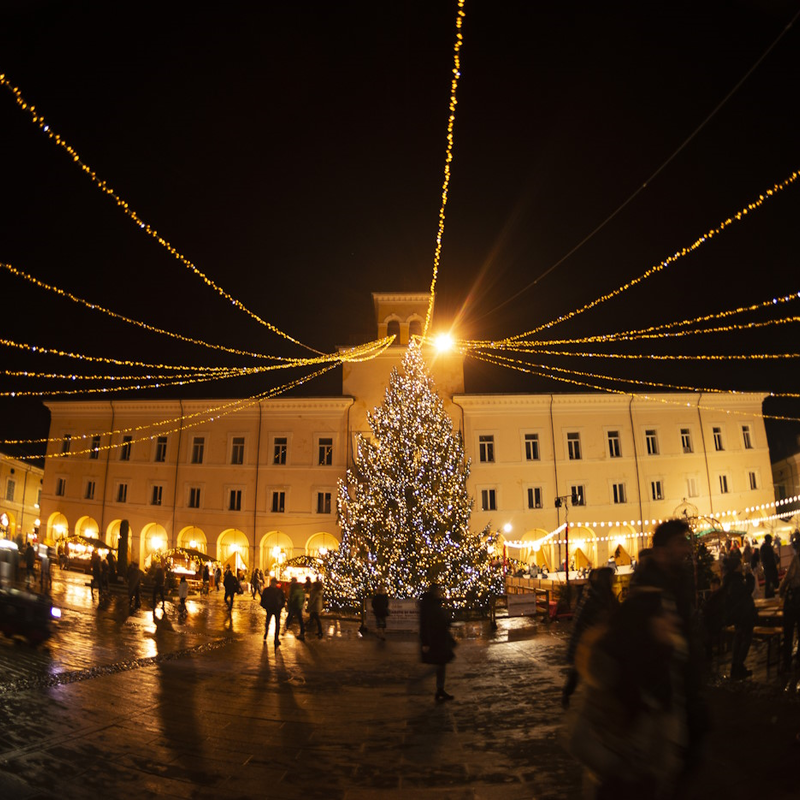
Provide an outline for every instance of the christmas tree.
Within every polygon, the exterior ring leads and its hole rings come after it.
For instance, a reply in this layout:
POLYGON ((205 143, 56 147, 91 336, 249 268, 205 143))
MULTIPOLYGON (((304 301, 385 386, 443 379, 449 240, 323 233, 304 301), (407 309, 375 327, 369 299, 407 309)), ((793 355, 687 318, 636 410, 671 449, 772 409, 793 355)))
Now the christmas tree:
POLYGON ((356 465, 339 484, 337 509, 343 538, 340 547, 326 556, 327 604, 333 608, 356 607, 382 583, 392 598, 418 598, 433 581, 441 584, 452 607, 482 607, 501 589, 502 578, 491 565, 484 534, 472 532, 469 526, 472 503, 466 485, 470 469, 460 433, 455 432, 425 366, 419 345, 410 345, 404 358, 402 372, 393 369, 383 405, 367 416, 373 437, 359 439, 356 465))

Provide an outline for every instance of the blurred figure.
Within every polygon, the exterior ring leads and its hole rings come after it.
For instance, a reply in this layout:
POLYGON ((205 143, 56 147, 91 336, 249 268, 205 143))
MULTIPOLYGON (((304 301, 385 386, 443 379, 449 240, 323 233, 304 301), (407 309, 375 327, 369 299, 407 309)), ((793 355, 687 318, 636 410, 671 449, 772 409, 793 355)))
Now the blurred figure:
POLYGON ((207 596, 209 592, 210 577, 210 573, 209 564, 205 563, 203 567, 202 574, 202 593, 207 596))
POLYGON ((724 564, 726 572, 722 584, 725 623, 735 627, 732 656, 731 679, 741 679, 749 677, 753 673, 745 667, 745 661, 752 641, 753 629, 756 623, 757 615, 752 595, 752 588, 748 588, 742 570, 742 564, 740 554, 731 552, 724 564))
POLYGON ((450 617, 443 605, 443 592, 440 585, 433 583, 423 595, 420 602, 420 633, 421 659, 423 663, 436 665, 436 689, 435 698, 436 702, 452 700, 454 696, 445 691, 446 664, 454 658, 455 641, 450 633, 450 617))
POLYGON ((152 599, 153 613, 156 609, 158 596, 160 596, 162 605, 162 610, 165 610, 165 595, 164 591, 165 587, 165 573, 163 565, 160 560, 157 563, 154 575, 154 582, 152 599))
POLYGON ((320 616, 323 606, 323 584, 318 578, 312 585, 308 600, 309 624, 310 625, 316 622, 317 628, 317 634, 318 638, 323 638, 323 631, 320 616))
POLYGON ((96 550, 92 552, 91 563, 91 571, 92 577, 90 585, 92 599, 94 599, 94 592, 96 588, 98 590, 98 599, 102 591, 102 575, 101 560, 99 555, 96 550))
POLYGON ((386 619, 389 613, 389 599, 383 584, 379 585, 376 593, 372 599, 372 607, 376 622, 376 628, 378 637, 385 640, 386 619))
POLYGON ((776 559, 774 550, 772 546, 772 538, 771 534, 766 534, 760 549, 760 559, 765 579, 764 594, 765 598, 771 598, 775 596, 775 591, 778 584, 778 572, 776 559))
POLYGON ((186 615, 187 611, 186 601, 188 596, 189 586, 185 575, 182 574, 178 589, 179 605, 179 615, 186 615))
POLYGON ((220 586, 222 582, 222 572, 221 568, 218 564, 214 572, 215 586, 216 591, 220 591, 220 586))
POLYGON ((35 551, 31 543, 29 541, 25 550, 26 580, 26 588, 31 589, 35 584, 35 568, 36 556, 35 551))
POLYGON ((106 558, 108 566, 108 580, 111 585, 116 584, 117 580, 117 560, 113 552, 110 550, 106 558))
POLYGON ((274 616, 275 621, 274 644, 275 648, 280 647, 280 641, 279 637, 281 613, 285 603, 285 596, 283 591, 278 585, 277 578, 271 578, 269 586, 263 590, 261 597, 261 606, 266 610, 266 616, 264 636, 264 642, 266 642, 269 630, 271 620, 274 616))
POLYGON ((305 601, 305 593, 303 587, 298 583, 297 578, 291 578, 288 605, 288 610, 284 630, 285 634, 296 616, 299 622, 300 632, 297 638, 302 641, 305 637, 305 627, 303 617, 303 608, 305 601))
POLYGON ((40 591, 45 594, 49 593, 52 587, 52 578, 51 571, 52 567, 51 548, 44 547, 40 559, 40 591))
POLYGON ((608 567, 591 570, 589 580, 578 604, 573 621, 573 627, 567 651, 567 662, 570 668, 562 693, 562 707, 567 708, 571 696, 577 687, 579 675, 575 665, 575 655, 578 643, 587 631, 598 626, 606 626, 619 606, 613 591, 613 580, 614 570, 608 567))
POLYGON ((140 587, 141 583, 141 571, 137 562, 132 561, 129 566, 126 574, 128 589, 129 610, 135 610, 141 607, 140 587))
MULTIPOLYGON (((793 556, 786 573, 779 587, 779 594, 784 599, 783 608, 783 638, 782 669, 787 672, 790 668, 793 648, 795 627, 800 635, 800 534, 795 534, 792 539, 791 544, 793 551, 793 556)), ((796 662, 800 665, 800 642, 796 662)))

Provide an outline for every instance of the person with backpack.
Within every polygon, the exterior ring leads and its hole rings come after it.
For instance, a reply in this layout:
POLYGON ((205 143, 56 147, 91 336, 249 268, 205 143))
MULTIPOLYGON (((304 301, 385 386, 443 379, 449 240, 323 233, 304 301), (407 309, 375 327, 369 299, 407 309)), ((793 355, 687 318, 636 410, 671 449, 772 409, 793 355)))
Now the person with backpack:
POLYGON ((283 591, 279 585, 277 579, 271 578, 269 586, 262 590, 260 604, 266 611, 266 617, 264 635, 263 641, 266 643, 270 625, 270 621, 274 616, 275 622, 274 643, 275 649, 281 645, 279 637, 281 612, 285 604, 285 596, 283 591))

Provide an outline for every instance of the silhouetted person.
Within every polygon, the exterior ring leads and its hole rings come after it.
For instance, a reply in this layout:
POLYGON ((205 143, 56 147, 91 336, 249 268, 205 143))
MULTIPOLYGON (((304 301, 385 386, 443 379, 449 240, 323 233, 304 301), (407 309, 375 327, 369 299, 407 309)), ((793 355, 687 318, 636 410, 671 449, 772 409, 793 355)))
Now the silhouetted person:
POLYGON ((300 632, 297 638, 304 641, 305 626, 303 616, 303 606, 305 602, 305 593, 303 587, 298 583, 297 579, 293 577, 290 583, 290 588, 288 604, 288 611, 286 619, 284 631, 288 631, 289 627, 296 616, 299 622, 300 632))
POLYGON ((775 591, 778 585, 778 572, 775 554, 772 545, 772 538, 771 534, 766 534, 760 549, 760 557, 765 579, 765 598, 771 598, 775 596, 775 591))
POLYGON ((320 616, 323 606, 323 586, 321 581, 317 580, 312 584, 308 600, 309 622, 310 625, 316 622, 317 628, 317 634, 318 638, 323 638, 323 631, 320 616))
POLYGON ((226 566, 225 574, 223 579, 224 593, 224 602, 228 605, 229 611, 232 611, 235 594, 239 591, 240 585, 238 580, 231 570, 229 566, 226 566))
POLYGON ((454 658, 455 641, 450 634, 450 617, 443 605, 443 592, 441 586, 434 583, 422 597, 420 603, 420 634, 421 656, 423 663, 436 665, 436 686, 435 701, 451 700, 454 696, 444 691, 446 664, 454 658))
POLYGON ((126 576, 127 580, 129 607, 132 610, 141 608, 140 585, 141 587, 141 571, 137 562, 131 562, 128 568, 126 576))
POLYGON ((724 599, 725 624, 733 625, 735 629, 732 652, 731 679, 741 679, 748 677, 753 673, 745 667, 745 662, 752 640, 753 630, 757 617, 752 595, 752 587, 748 588, 742 571, 741 556, 732 552, 724 562, 726 572, 722 584, 722 591, 724 599))
POLYGON ((274 617, 275 621, 274 644, 276 648, 281 645, 279 637, 281 612, 285 604, 285 596, 283 591, 278 585, 277 578, 271 578, 269 586, 264 589, 261 596, 261 606, 266 610, 266 617, 264 635, 264 642, 266 642, 268 634, 271 619, 274 617))
POLYGON ((90 584, 92 598, 94 598, 94 590, 97 589, 99 598, 102 591, 102 573, 101 560, 97 551, 93 551, 91 559, 91 570, 92 578, 90 584))
POLYGON ((160 596, 162 606, 162 610, 165 610, 165 595, 164 591, 165 585, 165 572, 163 566, 159 560, 154 573, 154 583, 152 601, 153 611, 155 612, 157 604, 157 597, 160 596))

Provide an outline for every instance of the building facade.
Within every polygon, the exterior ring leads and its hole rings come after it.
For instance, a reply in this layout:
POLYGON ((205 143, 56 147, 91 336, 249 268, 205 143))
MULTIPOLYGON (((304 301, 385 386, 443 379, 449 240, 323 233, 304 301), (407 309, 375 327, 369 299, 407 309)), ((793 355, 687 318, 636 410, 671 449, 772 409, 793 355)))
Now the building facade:
POLYGON ((7 538, 24 542, 32 539, 38 534, 40 523, 40 506, 42 494, 44 471, 26 461, 19 460, 8 454, 0 453, 0 538, 7 538))
MULTIPOLYGON (((131 552, 144 564, 152 553, 175 546, 195 547, 224 562, 233 558, 269 570, 275 563, 302 554, 315 555, 338 544, 340 534, 336 517, 337 482, 353 464, 358 436, 369 432, 367 414, 382 401, 392 368, 399 366, 410 337, 422 330, 428 294, 375 294, 378 335, 395 334, 397 343, 369 362, 343 364, 342 396, 319 398, 281 398, 258 401, 75 401, 47 403, 52 417, 40 515, 50 540, 69 534, 95 535, 116 546, 122 520, 130 522, 131 552)), ((475 500, 473 527, 490 527, 514 557, 555 565, 566 554, 562 524, 570 522, 570 558, 601 564, 618 545, 635 554, 660 519, 672 516, 687 501, 702 515, 732 520, 774 500, 769 454, 761 410, 764 394, 662 394, 645 398, 599 394, 494 395, 465 393, 462 356, 426 353, 433 378, 473 463, 469 489, 475 500)))

